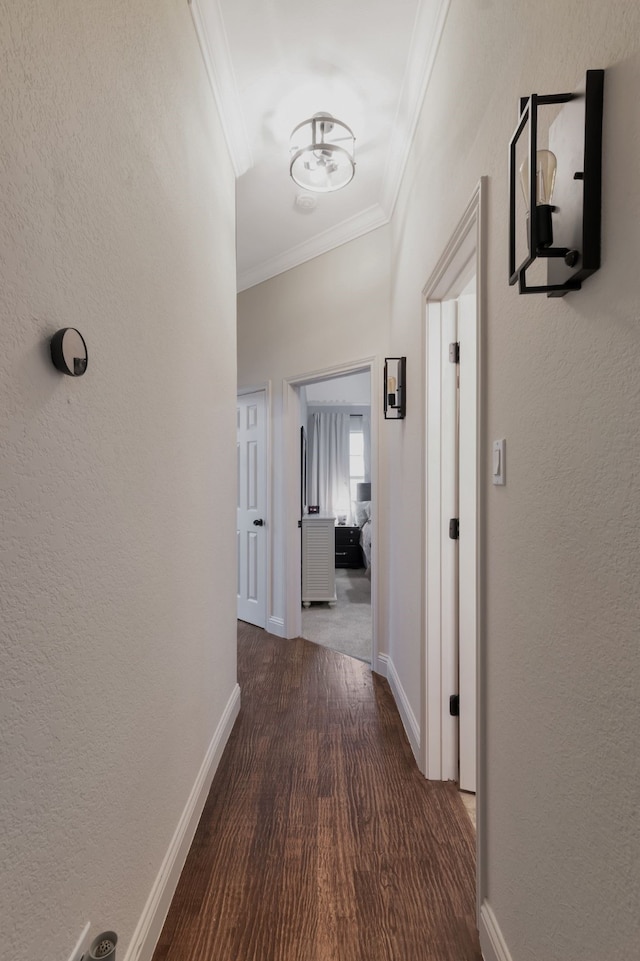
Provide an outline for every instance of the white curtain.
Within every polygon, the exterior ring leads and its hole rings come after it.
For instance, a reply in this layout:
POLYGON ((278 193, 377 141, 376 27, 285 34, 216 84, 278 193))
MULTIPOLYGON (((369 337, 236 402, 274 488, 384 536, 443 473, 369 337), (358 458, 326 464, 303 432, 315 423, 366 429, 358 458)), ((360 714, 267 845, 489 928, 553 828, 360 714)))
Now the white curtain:
POLYGON ((349 413, 321 412, 312 414, 310 425, 309 452, 309 504, 319 506, 321 512, 337 515, 344 514, 349 518, 351 514, 349 446, 350 418, 349 413))
POLYGON ((365 473, 364 478, 365 482, 371 482, 371 418, 369 413, 362 415, 364 447, 364 469, 365 473))

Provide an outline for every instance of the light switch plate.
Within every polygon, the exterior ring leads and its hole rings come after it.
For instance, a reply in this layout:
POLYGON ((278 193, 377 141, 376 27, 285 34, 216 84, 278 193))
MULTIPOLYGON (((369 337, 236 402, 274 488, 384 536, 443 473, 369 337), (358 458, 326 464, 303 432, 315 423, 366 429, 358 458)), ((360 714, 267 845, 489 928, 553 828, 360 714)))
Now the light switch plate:
POLYGON ((492 481, 494 485, 504 486, 506 483, 506 439, 501 439, 493 441, 492 454, 492 481))

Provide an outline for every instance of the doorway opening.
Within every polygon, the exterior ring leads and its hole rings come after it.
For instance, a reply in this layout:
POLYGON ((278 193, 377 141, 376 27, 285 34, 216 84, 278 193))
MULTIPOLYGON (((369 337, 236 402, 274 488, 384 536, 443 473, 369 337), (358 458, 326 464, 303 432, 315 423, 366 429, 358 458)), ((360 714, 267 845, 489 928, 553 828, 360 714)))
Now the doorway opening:
POLYGON ((425 307, 426 380, 425 509, 426 524, 425 601, 423 610, 424 652, 421 761, 427 778, 458 781, 460 789, 477 798, 478 892, 481 886, 484 716, 483 709, 483 669, 481 635, 483 602, 481 562, 483 459, 481 372, 482 321, 484 297, 483 209, 487 178, 482 178, 461 220, 423 292, 425 307))
POLYGON ((377 575, 375 557, 377 521, 375 515, 377 431, 377 413, 372 404, 373 358, 286 381, 287 447, 299 456, 287 459, 301 487, 294 501, 296 513, 289 511, 291 528, 295 522, 296 544, 291 537, 288 547, 287 610, 291 633, 375 665, 377 575))
POLYGON ((427 585, 431 629, 440 635, 441 685, 441 778, 458 782, 461 790, 476 794, 476 602, 477 452, 476 292, 477 280, 475 265, 472 259, 465 265, 442 301, 429 303, 427 336, 428 352, 427 371, 429 404, 427 486, 427 520, 430 530, 429 545, 430 561, 427 585), (432 610, 437 590, 440 611, 432 610))
POLYGON ((302 445, 302 484, 307 484, 302 498, 308 509, 302 516, 301 577, 302 587, 302 638, 371 663, 371 442, 371 377, 367 369, 335 377, 313 381, 299 387, 301 430, 308 441, 302 445), (327 529, 328 553, 322 553, 323 526, 327 529))

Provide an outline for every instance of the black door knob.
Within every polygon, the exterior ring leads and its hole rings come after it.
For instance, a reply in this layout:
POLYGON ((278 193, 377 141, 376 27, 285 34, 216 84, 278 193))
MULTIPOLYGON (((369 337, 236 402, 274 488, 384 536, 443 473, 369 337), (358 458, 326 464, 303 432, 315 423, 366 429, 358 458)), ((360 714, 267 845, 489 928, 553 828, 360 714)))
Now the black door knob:
POLYGON ((264 526, 264 520, 262 519, 256 519, 253 521, 253 525, 256 526, 260 527, 264 526))

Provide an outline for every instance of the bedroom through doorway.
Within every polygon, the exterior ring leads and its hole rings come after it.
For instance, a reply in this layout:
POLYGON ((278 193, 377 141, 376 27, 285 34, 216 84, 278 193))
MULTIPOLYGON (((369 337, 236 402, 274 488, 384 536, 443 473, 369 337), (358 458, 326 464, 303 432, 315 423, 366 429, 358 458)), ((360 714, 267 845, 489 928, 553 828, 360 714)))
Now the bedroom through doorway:
POLYGON ((308 381, 298 386, 300 416, 301 516, 301 636, 310 641, 371 664, 373 631, 371 594, 372 568, 371 370, 365 368, 308 381))

